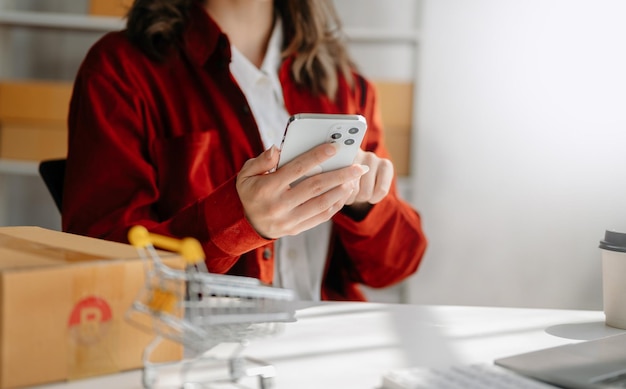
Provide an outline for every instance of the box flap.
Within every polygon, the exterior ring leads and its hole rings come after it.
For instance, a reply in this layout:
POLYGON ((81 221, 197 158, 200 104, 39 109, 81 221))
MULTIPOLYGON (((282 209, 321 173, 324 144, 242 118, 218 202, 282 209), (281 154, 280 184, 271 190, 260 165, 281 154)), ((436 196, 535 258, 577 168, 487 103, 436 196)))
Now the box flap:
MULTIPOLYGON (((62 266, 71 263, 102 260, 121 259, 139 259, 138 251, 131 245, 108 241, 36 227, 0 227, 0 271, 45 266, 62 266)), ((163 253, 162 257, 176 256, 172 253, 163 253)))

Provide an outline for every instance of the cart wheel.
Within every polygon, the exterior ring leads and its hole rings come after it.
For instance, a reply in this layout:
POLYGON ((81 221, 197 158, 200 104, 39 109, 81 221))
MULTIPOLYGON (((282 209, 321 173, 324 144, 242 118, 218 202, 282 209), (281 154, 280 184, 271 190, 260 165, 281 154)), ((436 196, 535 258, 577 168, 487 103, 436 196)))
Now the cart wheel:
POLYGON ((274 388, 274 377, 267 377, 259 376, 259 388, 262 389, 270 389, 274 388))
POLYGON ((148 369, 144 368, 142 372, 142 380, 143 386, 145 389, 149 389, 153 388, 157 380, 157 375, 155 371, 151 369, 148 369))

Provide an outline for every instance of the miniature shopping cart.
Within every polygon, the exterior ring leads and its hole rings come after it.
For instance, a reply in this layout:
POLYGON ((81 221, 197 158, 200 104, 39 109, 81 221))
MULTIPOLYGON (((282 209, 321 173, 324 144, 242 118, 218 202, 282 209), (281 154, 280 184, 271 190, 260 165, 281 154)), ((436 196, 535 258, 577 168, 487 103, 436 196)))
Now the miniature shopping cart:
POLYGON ((277 334, 283 327, 284 323, 294 321, 293 291, 264 285, 254 278, 215 274, 209 273, 206 268, 203 249, 197 240, 190 238, 180 240, 151 233, 142 226, 135 226, 129 232, 129 241, 137 248, 145 264, 146 280, 145 285, 127 313, 127 320, 151 331, 157 335, 144 352, 143 384, 145 388, 154 388, 161 369, 171 368, 172 363, 154 362, 151 357, 154 351, 165 338, 183 344, 185 351, 185 358, 177 364, 180 368, 176 374, 180 381, 178 387, 209 387, 223 381, 238 383, 243 377, 258 377, 259 388, 266 389, 272 386, 275 373, 273 366, 258 360, 242 356, 242 351, 250 340, 277 334), (164 264, 154 246, 179 253, 186 260, 186 267, 177 269, 164 264), (195 378, 191 372, 205 369, 207 362, 216 362, 224 364, 226 372, 225 377, 195 378), (224 343, 235 344, 235 349, 225 357, 219 357, 211 354, 211 350, 224 343))

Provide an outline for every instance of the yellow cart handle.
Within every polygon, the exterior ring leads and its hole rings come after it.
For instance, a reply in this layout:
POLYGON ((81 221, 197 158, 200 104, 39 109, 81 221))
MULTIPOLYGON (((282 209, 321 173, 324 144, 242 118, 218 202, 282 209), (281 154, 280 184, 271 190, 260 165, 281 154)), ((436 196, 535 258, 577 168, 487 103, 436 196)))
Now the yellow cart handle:
POLYGON ((149 232, 144 226, 136 225, 131 228, 128 233, 128 238, 130 243, 137 248, 145 248, 151 245, 171 251, 178 252, 188 264, 192 265, 204 261, 205 257, 203 249, 198 240, 190 237, 178 239, 149 232))

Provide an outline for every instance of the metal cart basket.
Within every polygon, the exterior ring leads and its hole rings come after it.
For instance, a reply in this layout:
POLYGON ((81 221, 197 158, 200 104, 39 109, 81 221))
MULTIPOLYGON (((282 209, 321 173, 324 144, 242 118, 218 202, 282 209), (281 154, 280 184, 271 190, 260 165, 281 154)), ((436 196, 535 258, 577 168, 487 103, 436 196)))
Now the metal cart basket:
POLYGON ((295 321, 294 294, 292 290, 263 285, 255 278, 215 274, 209 273, 206 268, 203 249, 197 240, 190 238, 180 240, 152 233, 142 226, 135 226, 129 232, 129 240, 138 250, 145 264, 146 281, 144 286, 128 311, 126 317, 129 322, 155 333, 156 337, 144 351, 143 385, 146 389, 156 387, 161 368, 171 367, 172 363, 152 362, 151 354, 165 338, 184 345, 185 358, 176 363, 180 368, 177 374, 179 382, 176 386, 187 388, 212 388, 229 381, 235 388, 242 377, 258 376, 258 387, 265 389, 273 387, 274 367, 259 360, 242 356, 242 351, 251 339, 276 335, 286 322, 295 321), (179 253, 186 261, 185 269, 177 269, 164 265, 154 246, 179 253), (191 371, 205 368, 207 362, 223 363, 227 371, 224 377, 193 378, 191 371), (235 343, 234 351, 224 358, 211 355, 211 350, 223 343, 235 343))

